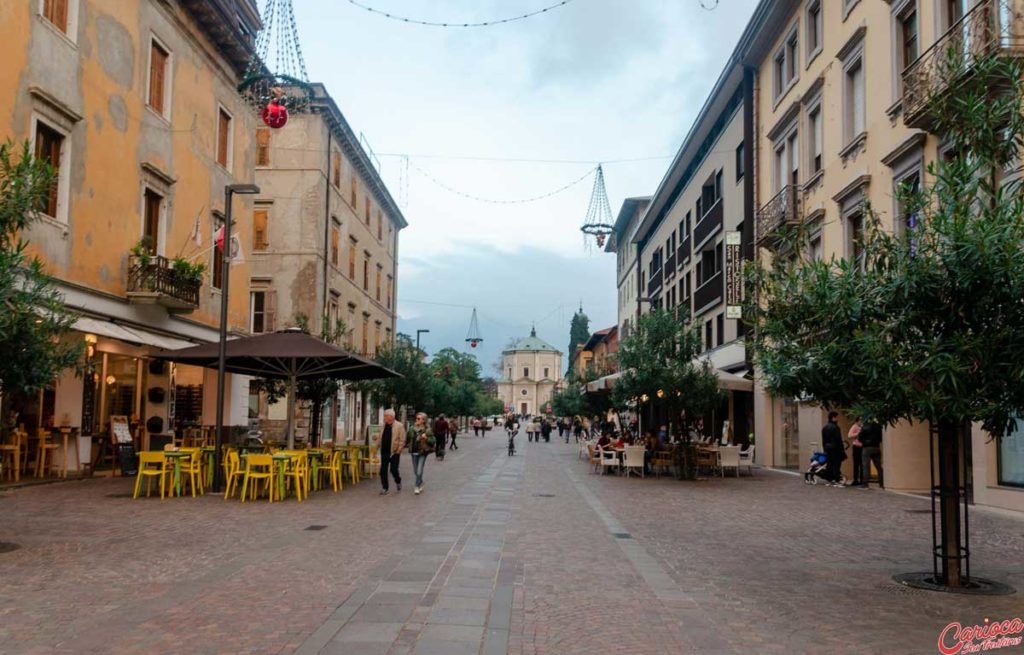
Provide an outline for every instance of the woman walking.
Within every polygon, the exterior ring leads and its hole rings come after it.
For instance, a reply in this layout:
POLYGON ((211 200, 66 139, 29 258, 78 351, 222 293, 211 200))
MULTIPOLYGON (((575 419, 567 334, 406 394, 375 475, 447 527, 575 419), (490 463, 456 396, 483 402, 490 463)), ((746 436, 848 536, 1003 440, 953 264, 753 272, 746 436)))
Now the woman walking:
POLYGON ((862 455, 863 445, 860 439, 860 435, 862 428, 861 420, 858 416, 848 431, 848 438, 852 447, 853 469, 853 485, 861 485, 863 482, 862 455))
POLYGON ((434 450, 436 441, 428 429, 425 413, 416 414, 415 423, 411 431, 410 441, 410 452, 413 464, 415 479, 415 485, 414 494, 419 495, 422 491, 424 483, 423 476, 426 459, 434 450))

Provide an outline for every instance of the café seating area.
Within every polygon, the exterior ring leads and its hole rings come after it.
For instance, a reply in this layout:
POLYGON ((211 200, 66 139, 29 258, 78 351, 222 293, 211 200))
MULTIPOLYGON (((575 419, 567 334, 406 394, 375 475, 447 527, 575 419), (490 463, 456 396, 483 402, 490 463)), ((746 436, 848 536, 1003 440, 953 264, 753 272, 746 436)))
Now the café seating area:
MULTIPOLYGON (((651 451, 641 445, 628 445, 616 446, 612 444, 603 447, 594 440, 586 440, 580 442, 579 457, 588 461, 594 473, 603 474, 614 473, 626 476, 637 475, 644 477, 649 474, 657 476, 673 473, 678 464, 676 456, 670 445, 662 445, 651 451)), ((728 474, 739 478, 742 470, 753 476, 755 446, 751 444, 745 448, 738 445, 720 444, 708 436, 694 440, 697 475, 724 477, 728 474)))

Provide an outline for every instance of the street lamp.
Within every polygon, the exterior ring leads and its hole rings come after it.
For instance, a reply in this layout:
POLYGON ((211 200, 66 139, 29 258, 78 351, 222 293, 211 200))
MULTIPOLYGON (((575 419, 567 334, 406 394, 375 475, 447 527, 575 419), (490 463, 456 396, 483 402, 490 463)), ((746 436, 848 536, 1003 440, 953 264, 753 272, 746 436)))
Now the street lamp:
POLYGON ((223 251, 221 261, 221 297, 219 339, 215 420, 215 442, 214 491, 220 491, 222 448, 223 438, 225 375, 228 314, 229 279, 231 256, 232 202, 233 195, 251 195, 260 193, 260 188, 254 184, 232 184, 225 187, 225 220, 223 238, 223 251))
POLYGON ((416 345, 418 352, 420 349, 420 335, 424 333, 428 333, 431 331, 428 329, 416 329, 416 345))

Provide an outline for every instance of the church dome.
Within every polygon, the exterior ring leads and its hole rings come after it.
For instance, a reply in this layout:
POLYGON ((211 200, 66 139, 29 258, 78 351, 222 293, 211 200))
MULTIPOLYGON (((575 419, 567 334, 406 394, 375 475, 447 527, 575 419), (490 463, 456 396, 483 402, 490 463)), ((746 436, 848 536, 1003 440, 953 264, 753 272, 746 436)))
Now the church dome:
POLYGON ((560 351, 537 336, 535 328, 533 328, 529 337, 523 338, 516 341, 510 349, 503 351, 503 353, 526 352, 545 352, 560 353, 560 351))

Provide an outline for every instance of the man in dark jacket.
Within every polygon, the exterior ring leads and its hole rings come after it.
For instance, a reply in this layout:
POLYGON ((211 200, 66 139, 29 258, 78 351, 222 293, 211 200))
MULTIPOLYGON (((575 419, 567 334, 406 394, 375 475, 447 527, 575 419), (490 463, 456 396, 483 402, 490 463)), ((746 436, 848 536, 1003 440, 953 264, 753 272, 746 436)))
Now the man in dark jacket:
POLYGON ((868 488, 870 476, 870 464, 873 462, 878 472, 879 486, 884 487, 882 462, 881 457, 882 428, 876 421, 870 420, 865 422, 861 430, 860 439, 862 446, 862 473, 861 488, 868 488))
POLYGON ((541 424, 541 434, 546 442, 550 442, 550 438, 552 430, 552 426, 547 419, 542 419, 541 424))
POLYGON ((448 425, 444 415, 442 413, 434 422, 432 426, 432 430, 435 441, 435 456, 437 460, 443 460, 445 455, 445 449, 448 431, 448 425))
POLYGON ((826 477, 833 485, 841 485, 841 478, 840 467, 845 455, 841 431, 837 423, 838 412, 830 411, 828 415, 828 421, 822 429, 822 445, 826 458, 826 477))

